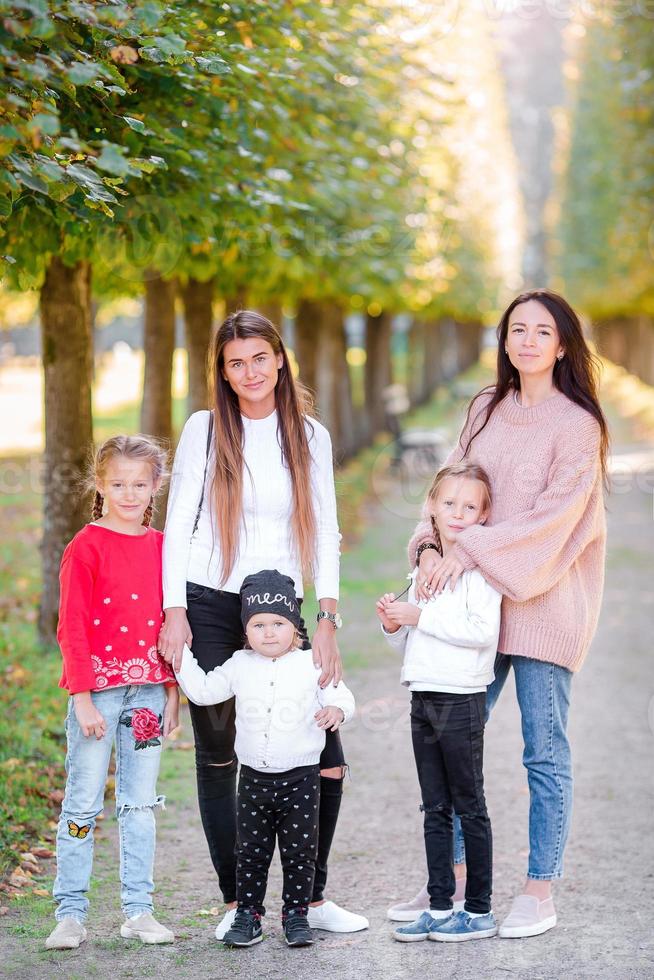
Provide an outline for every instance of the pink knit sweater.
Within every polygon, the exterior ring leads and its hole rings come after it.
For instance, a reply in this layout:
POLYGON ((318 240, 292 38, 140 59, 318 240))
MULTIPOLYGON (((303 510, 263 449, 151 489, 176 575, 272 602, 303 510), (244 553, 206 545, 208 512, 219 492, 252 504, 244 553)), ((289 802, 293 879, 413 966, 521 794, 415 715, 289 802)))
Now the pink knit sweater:
MULTIPOLYGON (((597 626, 603 587, 606 530, 599 454, 600 430, 595 418, 560 392, 537 406, 524 408, 516 404, 512 390, 496 407, 488 423, 473 442, 467 459, 483 466, 489 474, 493 493, 492 513, 486 526, 476 525, 460 533, 454 552, 468 570, 477 567, 488 582, 504 595, 499 651, 555 663, 574 671, 580 669, 597 626)), ((409 545, 409 561, 414 567, 416 548, 422 541, 433 540, 429 522, 420 522, 409 545)), ((467 427, 446 463, 461 461, 468 436, 467 427)), ((480 397, 472 410, 472 429, 478 412, 488 403, 489 396, 480 397)))

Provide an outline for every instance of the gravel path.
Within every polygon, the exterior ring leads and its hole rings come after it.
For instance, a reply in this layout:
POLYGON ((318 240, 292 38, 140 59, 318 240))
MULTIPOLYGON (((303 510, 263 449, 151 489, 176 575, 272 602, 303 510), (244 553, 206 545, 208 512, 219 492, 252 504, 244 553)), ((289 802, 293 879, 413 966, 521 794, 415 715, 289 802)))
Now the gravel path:
MULTIPOLYGON (((544 936, 529 940, 494 940, 459 945, 394 943, 384 914, 388 904, 414 893, 425 875, 416 779, 408 729, 408 695, 398 684, 399 665, 378 635, 372 601, 384 589, 399 589, 405 573, 403 550, 420 494, 416 487, 380 484, 378 501, 370 507, 368 531, 358 548, 343 558, 343 576, 349 597, 343 604, 344 628, 340 643, 351 664, 347 678, 357 698, 360 713, 343 735, 351 769, 331 863, 330 896, 370 917, 370 930, 355 935, 318 934, 314 948, 290 951, 282 944, 278 916, 281 883, 276 860, 269 890, 265 942, 250 951, 225 951, 212 939, 219 901, 196 808, 191 751, 177 747, 166 752, 160 788, 168 797, 168 809, 158 818, 157 911, 178 937, 173 947, 141 947, 121 940, 116 875, 116 826, 109 808, 98 845, 88 941, 77 951, 53 955, 42 948, 51 922, 43 908, 27 917, 14 910, 0 922, 0 950, 5 976, 24 978, 119 978, 173 975, 176 970, 188 980, 229 977, 314 978, 337 975, 344 980, 411 978, 438 974, 463 980, 499 978, 621 980, 654 977, 654 932, 649 914, 654 900, 653 785, 654 686, 651 651, 654 604, 654 448, 640 445, 619 451, 632 471, 609 501, 610 538, 605 599, 599 632, 585 667, 575 680, 570 724, 575 766, 576 802, 564 881, 555 889, 560 926, 544 936)), ((528 798, 515 693, 510 679, 487 729, 486 785, 495 838, 494 911, 503 916, 526 868, 528 798)))

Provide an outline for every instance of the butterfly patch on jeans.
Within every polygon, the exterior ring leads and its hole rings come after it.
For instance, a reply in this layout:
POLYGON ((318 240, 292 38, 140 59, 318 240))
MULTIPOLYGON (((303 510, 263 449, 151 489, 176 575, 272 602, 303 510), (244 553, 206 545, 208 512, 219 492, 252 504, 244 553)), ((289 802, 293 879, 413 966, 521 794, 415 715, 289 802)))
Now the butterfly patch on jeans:
POLYGON ((89 824, 81 826, 77 825, 73 820, 67 820, 68 828, 68 832, 71 837, 82 839, 85 839, 91 829, 91 825, 89 824))

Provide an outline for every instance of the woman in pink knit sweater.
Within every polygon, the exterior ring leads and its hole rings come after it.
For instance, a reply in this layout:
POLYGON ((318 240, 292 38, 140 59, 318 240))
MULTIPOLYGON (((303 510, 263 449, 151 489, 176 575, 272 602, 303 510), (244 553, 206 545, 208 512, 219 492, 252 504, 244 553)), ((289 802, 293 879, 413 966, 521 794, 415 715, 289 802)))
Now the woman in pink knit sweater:
MULTIPOLYGON (((476 525, 461 532, 456 547, 443 559, 435 551, 429 523, 420 523, 409 545, 411 566, 419 560, 419 582, 423 598, 455 583, 464 570, 476 568, 504 597, 495 678, 488 690, 488 710, 495 703, 509 672, 513 667, 525 746, 523 757, 530 789, 529 837, 530 851, 526 885, 499 930, 503 938, 542 934, 557 923, 550 882, 561 877, 572 808, 572 766, 566 730, 572 676, 583 663, 598 622, 604 578, 605 528, 603 485, 608 447, 608 428, 597 397, 597 370, 577 316, 563 298, 547 290, 533 290, 517 297, 502 316, 498 329, 497 382, 473 398, 459 442, 447 461, 448 465, 465 458, 486 468, 493 488, 492 512, 486 526, 476 525)), ((454 846, 458 879, 465 877, 465 856, 460 835, 454 846)), ((396 906, 388 915, 421 906, 421 894, 405 906, 396 906)))

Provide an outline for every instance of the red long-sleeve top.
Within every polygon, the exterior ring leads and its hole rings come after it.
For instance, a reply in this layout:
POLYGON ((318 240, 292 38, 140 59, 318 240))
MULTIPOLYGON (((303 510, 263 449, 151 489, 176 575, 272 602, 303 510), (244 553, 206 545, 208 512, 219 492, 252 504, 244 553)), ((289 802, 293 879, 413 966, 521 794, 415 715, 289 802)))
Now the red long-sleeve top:
POLYGON ((74 537, 63 552, 60 570, 60 604, 57 636, 63 659, 63 670, 59 685, 73 694, 85 691, 98 691, 111 687, 152 683, 176 683, 171 668, 157 653, 157 640, 163 619, 161 575, 163 534, 149 527, 142 536, 125 534, 90 523, 74 537))

